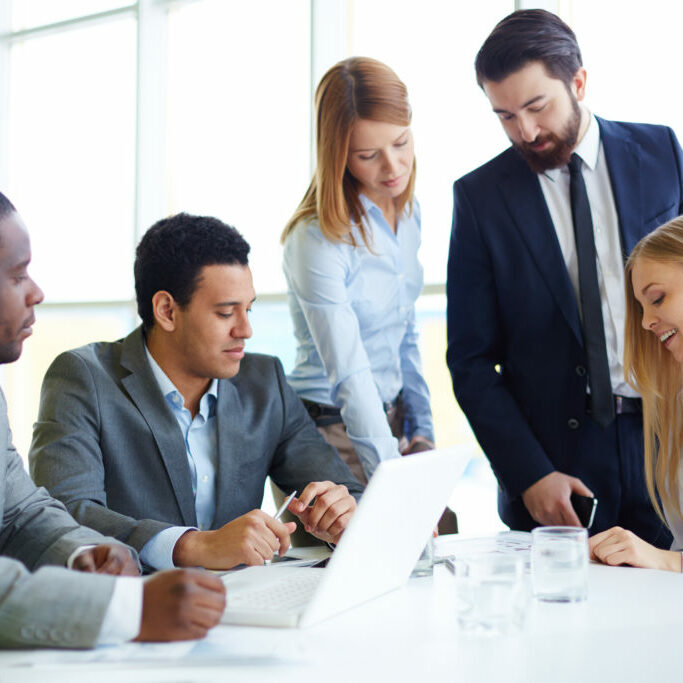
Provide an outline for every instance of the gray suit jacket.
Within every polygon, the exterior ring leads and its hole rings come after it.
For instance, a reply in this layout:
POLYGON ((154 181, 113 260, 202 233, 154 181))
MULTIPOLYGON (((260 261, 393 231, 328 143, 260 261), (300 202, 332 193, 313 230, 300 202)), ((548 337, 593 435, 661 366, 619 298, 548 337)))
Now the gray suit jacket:
POLYGON ((92 647, 96 642, 114 586, 114 577, 68 571, 63 566, 71 553, 80 545, 101 543, 104 539, 97 533, 79 526, 60 503, 49 496, 45 490, 37 488, 24 470, 22 462, 12 444, 4 397, 0 390, 0 647, 17 647, 40 646, 77 648, 92 647), (42 567, 49 564, 57 564, 63 567, 42 567))
MULTIPOLYGON (((140 550, 155 534, 173 525, 196 526, 197 522, 189 467, 183 435, 155 380, 146 357, 141 329, 114 343, 95 343, 61 354, 50 367, 43 382, 38 421, 35 426, 30 456, 32 477, 63 502, 78 521, 125 542, 140 550)), ((216 509, 212 529, 261 506, 265 481, 268 474, 283 491, 302 490, 310 481, 327 480, 346 485, 351 493, 359 497, 363 489, 333 449, 321 438, 298 397, 286 382, 280 362, 274 357, 247 353, 235 378, 219 381, 216 409, 218 440, 218 456, 216 486, 216 509)))

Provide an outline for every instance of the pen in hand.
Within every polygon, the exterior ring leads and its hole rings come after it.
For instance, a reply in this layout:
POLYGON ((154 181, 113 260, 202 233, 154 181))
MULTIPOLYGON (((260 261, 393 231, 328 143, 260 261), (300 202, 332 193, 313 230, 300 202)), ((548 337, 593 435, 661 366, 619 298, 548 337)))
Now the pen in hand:
MULTIPOLYGON (((280 519, 289 504, 293 499, 297 493, 296 489, 286 498, 280 507, 275 514, 274 517, 275 520, 280 521, 280 519)), ((264 564, 270 564, 272 560, 266 560, 264 564)))
POLYGON ((297 491, 295 490, 288 496, 280 507, 275 514, 274 519, 279 521, 282 515, 287 508, 289 504, 297 494, 297 491))

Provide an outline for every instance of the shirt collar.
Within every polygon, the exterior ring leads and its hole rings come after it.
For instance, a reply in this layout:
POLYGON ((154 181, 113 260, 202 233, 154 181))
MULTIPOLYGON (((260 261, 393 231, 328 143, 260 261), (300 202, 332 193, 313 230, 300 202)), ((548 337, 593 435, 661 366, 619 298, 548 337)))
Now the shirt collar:
POLYGON ((364 194, 360 193, 359 196, 360 201, 363 208, 366 213, 373 213, 377 214, 382 215, 381 209, 371 200, 364 194))
MULTIPOLYGON (((591 170, 595 170, 598 160, 600 145, 600 132, 599 125, 594 115, 590 113, 588 127, 582 139, 573 151, 579 155, 586 166, 591 170)), ((562 172, 568 172, 567 165, 559 168, 550 169, 542 174, 554 182, 557 180, 562 172)))
POLYGON ((582 139, 573 152, 579 155, 586 166, 594 171, 598 161, 598 157, 600 146, 600 135, 599 126, 594 115, 590 114, 589 125, 582 139))
MULTIPOLYGON (((184 398, 153 357, 145 343, 145 352, 152 372, 162 394, 172 407, 177 407, 181 408, 184 404, 184 398), (181 400, 180 405, 177 405, 173 398, 176 394, 181 400)), ((218 381, 215 377, 211 383, 208 389, 200 401, 200 412, 206 420, 208 413, 204 415, 206 403, 205 397, 212 396, 214 401, 217 399, 218 381)))
MULTIPOLYGON (((381 224, 386 224, 382 210, 370 199, 362 193, 359 193, 359 198, 363 208, 366 213, 374 218, 374 220, 381 224)), ((406 205, 401 213, 397 215, 397 224, 402 221, 408 210, 408 203, 406 205)))

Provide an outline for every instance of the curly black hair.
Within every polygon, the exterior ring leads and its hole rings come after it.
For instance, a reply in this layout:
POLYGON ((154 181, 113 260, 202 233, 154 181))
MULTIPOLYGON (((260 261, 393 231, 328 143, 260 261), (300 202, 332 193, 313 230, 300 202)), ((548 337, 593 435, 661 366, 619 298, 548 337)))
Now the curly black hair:
POLYGON ((189 304, 198 284, 203 266, 222 264, 248 266, 249 245, 235 228, 224 223, 217 218, 180 213, 156 222, 145 234, 137 247, 134 268, 135 287, 138 311, 145 330, 149 330, 154 323, 152 300, 155 293, 161 290, 169 292, 181 307, 189 304))

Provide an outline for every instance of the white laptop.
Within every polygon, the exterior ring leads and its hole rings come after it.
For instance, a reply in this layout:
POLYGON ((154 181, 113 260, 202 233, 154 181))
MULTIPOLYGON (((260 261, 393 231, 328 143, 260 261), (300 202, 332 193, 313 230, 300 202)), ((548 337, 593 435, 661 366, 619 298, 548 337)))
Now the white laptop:
POLYGON ((413 568, 473 453, 470 445, 435 450, 382 462, 375 471, 344 534, 325 568, 293 567, 281 563, 263 567, 253 567, 223 575, 227 590, 227 606, 221 621, 228 624, 303 627, 322 620, 402 586, 407 580, 413 568))

